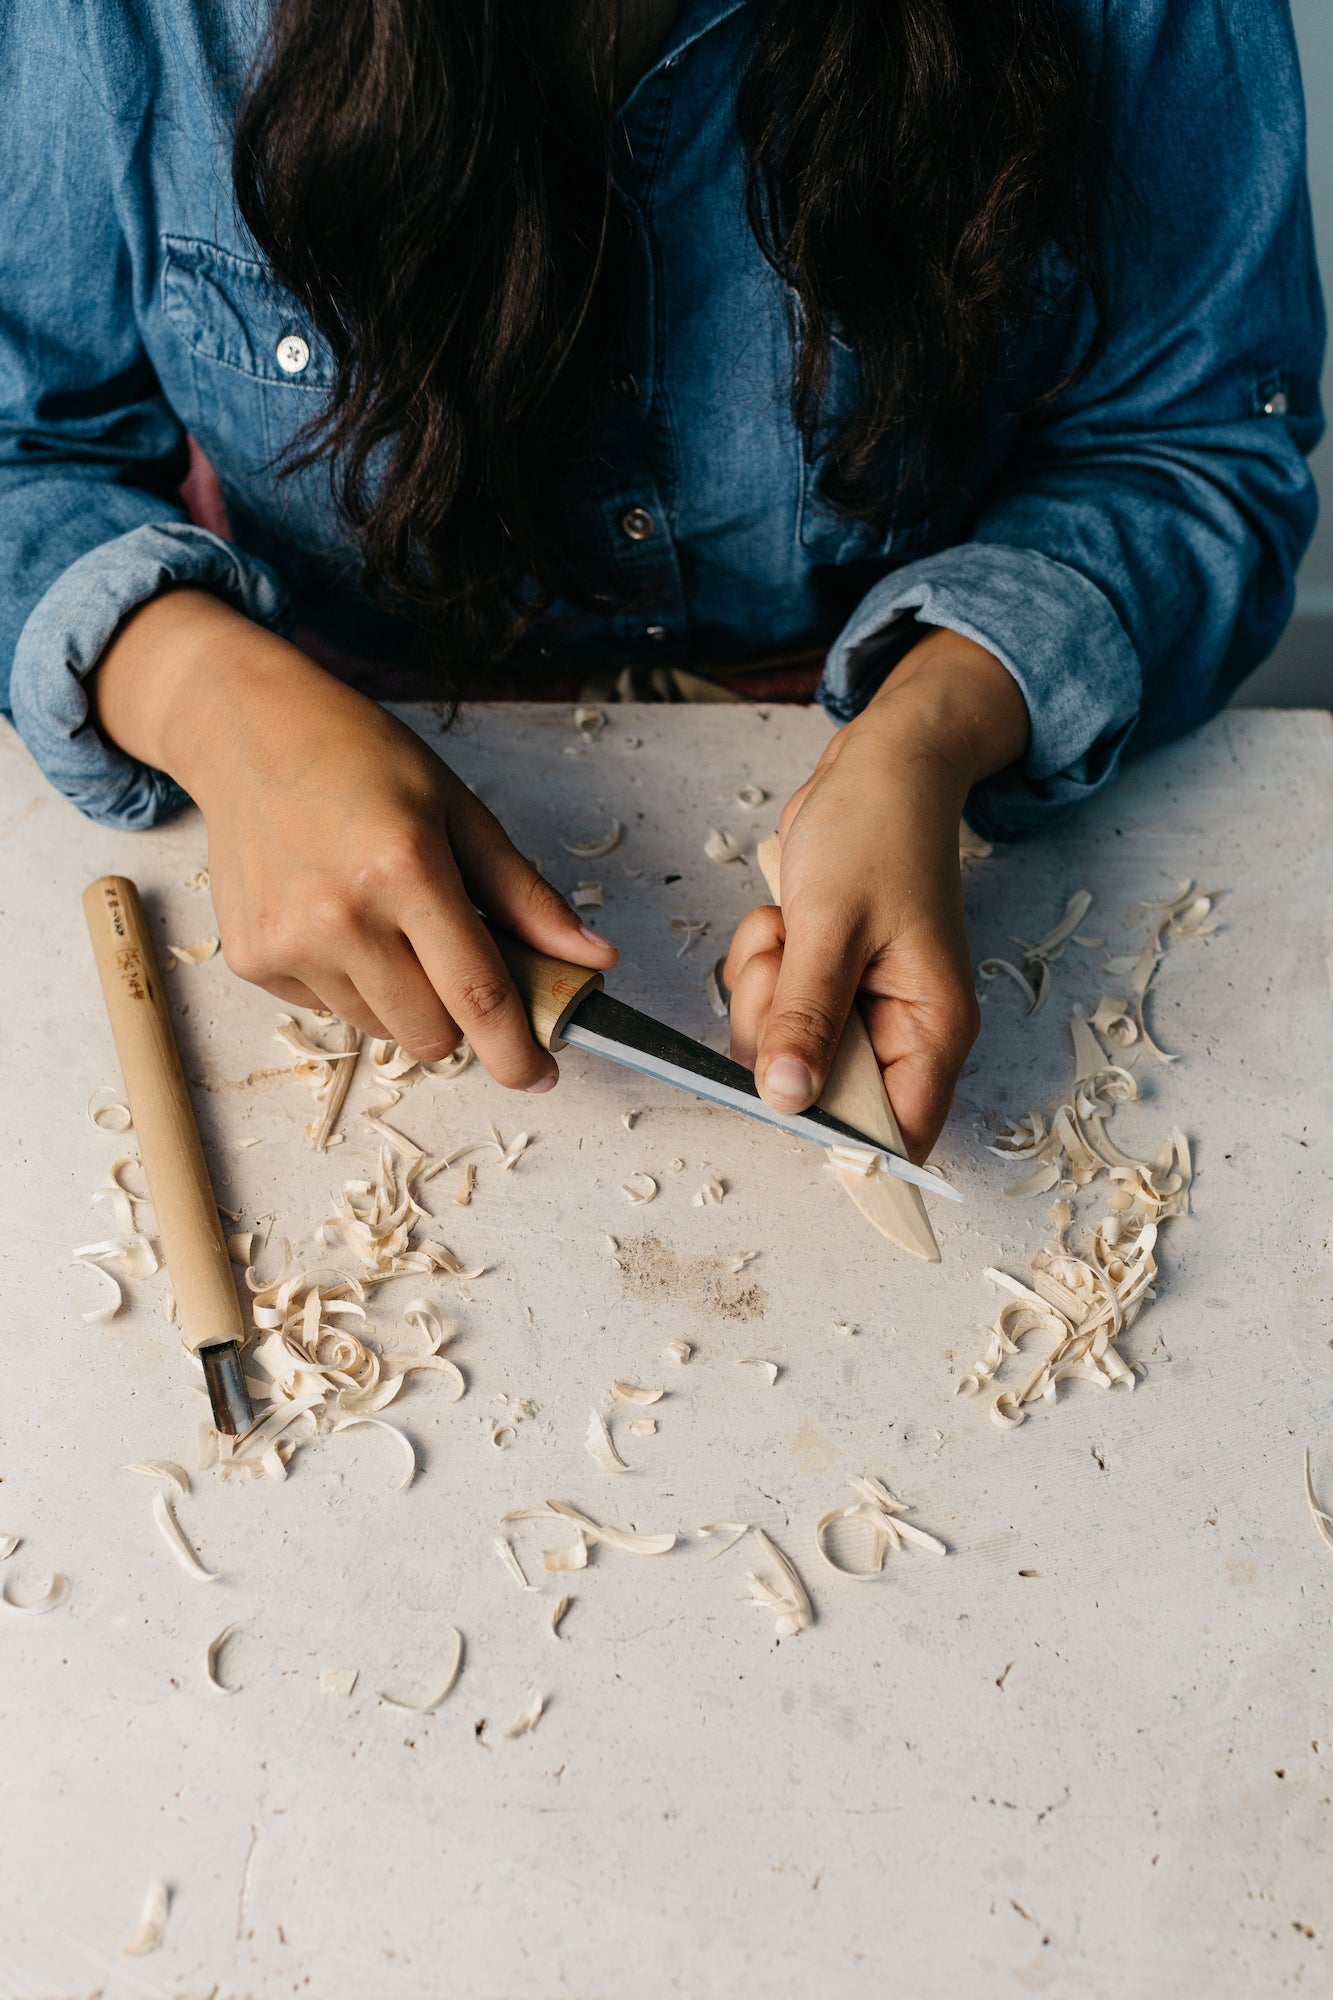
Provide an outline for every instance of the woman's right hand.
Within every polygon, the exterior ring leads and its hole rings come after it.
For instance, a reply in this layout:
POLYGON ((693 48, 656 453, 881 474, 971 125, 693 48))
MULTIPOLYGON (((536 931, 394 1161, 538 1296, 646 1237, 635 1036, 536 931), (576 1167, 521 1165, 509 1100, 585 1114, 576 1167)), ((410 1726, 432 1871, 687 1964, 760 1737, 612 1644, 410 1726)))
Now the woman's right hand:
POLYGON ((615 948, 589 930, 514 846, 494 816, 416 735, 381 708, 207 593, 184 589, 157 598, 131 615, 104 654, 93 687, 99 725, 113 743, 174 776, 199 804, 208 827, 211 888, 225 959, 233 971, 290 1004, 325 1008, 366 1033, 390 1037, 423 1062, 447 1056, 465 1036, 490 1074, 507 1087, 541 1092, 557 1082, 557 1064, 533 1039, 521 1000, 478 911, 538 949, 599 970, 615 962, 615 948))

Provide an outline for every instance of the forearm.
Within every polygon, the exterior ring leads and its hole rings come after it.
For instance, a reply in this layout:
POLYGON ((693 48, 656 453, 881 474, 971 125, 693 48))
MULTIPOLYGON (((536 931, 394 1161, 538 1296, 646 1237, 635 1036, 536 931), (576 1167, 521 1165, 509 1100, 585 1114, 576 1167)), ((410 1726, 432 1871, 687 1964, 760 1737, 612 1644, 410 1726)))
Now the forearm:
POLYGON ((195 796, 206 771, 216 768, 229 742, 236 739, 236 702, 277 704, 271 719, 280 728, 285 715, 296 726, 300 709, 315 689, 330 684, 330 677, 293 646, 206 591, 184 588, 166 592, 139 606, 119 627, 88 683, 94 716, 102 735, 127 754, 170 775, 195 796))
POLYGON ((905 655, 852 727, 890 730, 904 746, 915 745, 937 757, 957 775, 961 796, 983 779, 1019 761, 1027 752, 1030 736, 1029 712, 1020 687, 1002 663, 984 647, 947 628, 934 628, 905 655))

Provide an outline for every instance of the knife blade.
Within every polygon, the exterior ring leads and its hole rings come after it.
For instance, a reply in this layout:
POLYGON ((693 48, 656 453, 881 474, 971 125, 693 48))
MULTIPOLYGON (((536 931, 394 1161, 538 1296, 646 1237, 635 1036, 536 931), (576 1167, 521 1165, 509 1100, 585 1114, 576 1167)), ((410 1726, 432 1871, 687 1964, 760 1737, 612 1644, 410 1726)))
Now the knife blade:
POLYGON ((769 1105, 760 1097, 753 1074, 743 1066, 605 992, 602 974, 537 952, 507 934, 491 932, 522 997, 537 1041, 553 1053, 568 1044, 667 1082, 797 1137, 824 1146, 849 1145, 868 1149, 882 1160, 887 1173, 959 1203, 964 1197, 938 1175, 883 1147, 880 1143, 815 1105, 801 1113, 784 1112, 769 1105))

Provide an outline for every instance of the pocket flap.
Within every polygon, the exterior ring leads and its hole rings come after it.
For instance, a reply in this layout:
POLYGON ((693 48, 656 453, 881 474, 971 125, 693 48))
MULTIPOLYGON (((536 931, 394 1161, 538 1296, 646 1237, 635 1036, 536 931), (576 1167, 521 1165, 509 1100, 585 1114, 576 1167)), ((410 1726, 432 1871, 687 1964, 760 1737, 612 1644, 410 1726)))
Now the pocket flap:
POLYGON ((260 381, 306 390, 326 390, 332 386, 335 373, 333 358, 298 302, 280 285, 264 265, 201 240, 166 235, 162 282, 163 311, 177 333, 197 355, 260 381))

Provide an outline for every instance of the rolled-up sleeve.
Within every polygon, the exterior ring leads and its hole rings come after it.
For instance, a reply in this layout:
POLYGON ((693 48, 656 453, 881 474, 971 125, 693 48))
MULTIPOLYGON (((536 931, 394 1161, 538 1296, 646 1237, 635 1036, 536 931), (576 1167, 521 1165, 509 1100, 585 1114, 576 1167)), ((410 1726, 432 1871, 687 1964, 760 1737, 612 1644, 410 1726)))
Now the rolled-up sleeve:
MULTIPOLYGON (((820 698, 841 721, 859 712, 924 624, 952 628, 992 650, 1022 687, 1032 738, 1025 761, 974 789, 967 816, 989 838, 1038 829, 1108 783, 1123 752, 1151 748, 1205 721, 1272 649, 1291 612, 1296 567, 1313 530, 1317 502, 1305 458, 1321 434, 1318 382, 1325 333, 1309 216, 1301 87, 1288 10, 1281 0, 1242 0, 1222 11, 1210 0, 1132 0, 1107 8, 1097 87, 1097 117, 1115 156, 1101 206, 1109 289, 1106 345, 1077 385, 1026 418, 1002 475, 982 498, 968 540, 893 570, 862 601, 830 652, 820 698)), ((1070 355, 1088 341, 1087 301, 1076 310, 1070 355)))
POLYGON ((187 520, 176 494, 187 465, 186 433, 164 398, 139 336, 133 278, 109 163, 102 107, 79 66, 78 12, 34 0, 11 0, 0 13, 0 702, 53 784, 88 816, 115 827, 144 828, 182 804, 184 794, 166 775, 130 760, 100 737, 91 718, 85 682, 118 625, 133 608, 167 588, 192 584, 219 593, 259 622, 279 627, 287 615, 284 590, 266 564, 187 520))

